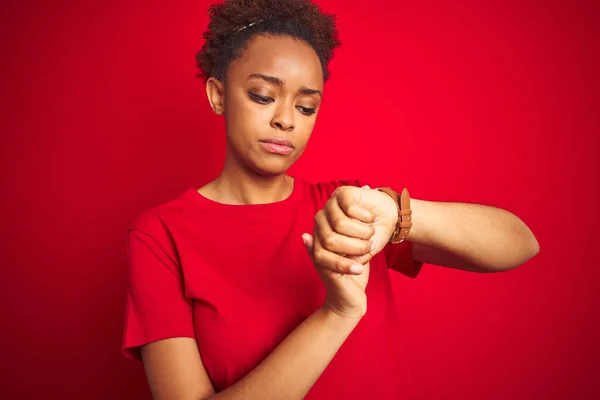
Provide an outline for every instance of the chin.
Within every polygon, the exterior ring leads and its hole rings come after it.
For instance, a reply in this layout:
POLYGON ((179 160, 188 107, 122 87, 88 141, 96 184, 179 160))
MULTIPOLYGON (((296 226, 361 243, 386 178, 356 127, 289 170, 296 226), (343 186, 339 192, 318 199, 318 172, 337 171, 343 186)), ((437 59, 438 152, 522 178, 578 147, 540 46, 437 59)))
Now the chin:
POLYGON ((278 176, 286 173, 288 169, 292 166, 293 162, 291 164, 288 159, 287 161, 281 160, 264 160, 261 162, 255 163, 252 168, 258 175, 267 177, 274 176, 278 176))

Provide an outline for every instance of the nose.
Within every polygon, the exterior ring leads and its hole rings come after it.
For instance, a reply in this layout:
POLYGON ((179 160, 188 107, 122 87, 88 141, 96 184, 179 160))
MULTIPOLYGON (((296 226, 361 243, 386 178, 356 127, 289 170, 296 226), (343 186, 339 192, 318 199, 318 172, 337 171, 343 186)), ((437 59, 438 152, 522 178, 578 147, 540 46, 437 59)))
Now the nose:
POLYGON ((288 104, 288 102, 282 102, 276 110, 271 121, 271 126, 276 129, 284 131, 291 131, 295 128, 294 117, 294 109, 293 104, 288 104))

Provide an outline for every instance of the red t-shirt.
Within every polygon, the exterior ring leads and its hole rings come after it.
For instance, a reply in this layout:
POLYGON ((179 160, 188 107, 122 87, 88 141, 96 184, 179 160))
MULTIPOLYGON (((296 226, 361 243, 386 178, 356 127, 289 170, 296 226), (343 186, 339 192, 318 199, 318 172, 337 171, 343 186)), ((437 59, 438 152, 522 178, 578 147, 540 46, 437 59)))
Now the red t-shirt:
MULTIPOLYGON (((324 303, 324 286, 303 244, 301 234, 313 232, 314 217, 330 197, 335 188, 344 185, 363 186, 360 181, 343 181, 312 184, 296 178, 292 194, 286 199, 276 203, 253 205, 226 205, 209 200, 191 188, 175 199, 142 214, 130 228, 128 245, 129 267, 129 289, 127 298, 123 350, 127 357, 140 361, 139 347, 150 342, 173 337, 196 338, 205 368, 216 391, 222 391, 242 378, 258 364, 300 323, 324 303)), ((406 241, 396 245, 389 245, 371 261, 370 279, 367 288, 368 311, 307 395, 305 399, 405 399, 409 389, 408 375, 401 350, 399 329, 388 266, 414 278, 422 265, 413 261, 411 244, 406 241)))

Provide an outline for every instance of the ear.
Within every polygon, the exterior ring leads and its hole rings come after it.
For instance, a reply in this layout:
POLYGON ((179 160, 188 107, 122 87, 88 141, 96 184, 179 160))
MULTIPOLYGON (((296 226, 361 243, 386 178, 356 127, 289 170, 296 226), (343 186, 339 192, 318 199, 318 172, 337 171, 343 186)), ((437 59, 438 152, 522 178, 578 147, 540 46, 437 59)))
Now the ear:
POLYGON ((209 102, 215 114, 220 115, 224 114, 224 86, 223 82, 211 76, 206 83, 206 91, 209 102))

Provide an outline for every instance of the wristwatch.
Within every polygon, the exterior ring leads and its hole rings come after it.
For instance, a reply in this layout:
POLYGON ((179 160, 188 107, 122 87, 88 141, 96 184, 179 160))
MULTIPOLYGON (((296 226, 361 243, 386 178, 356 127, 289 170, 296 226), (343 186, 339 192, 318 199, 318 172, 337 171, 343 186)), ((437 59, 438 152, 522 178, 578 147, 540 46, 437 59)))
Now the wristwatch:
POLYGON ((400 194, 397 193, 389 187, 383 187, 376 189, 385 193, 391 197, 396 204, 398 212, 398 217, 395 229, 390 238, 389 242, 394 244, 402 242, 408 235, 412 226, 412 222, 411 217, 412 211, 410 207, 410 197, 407 189, 405 187, 400 194))

